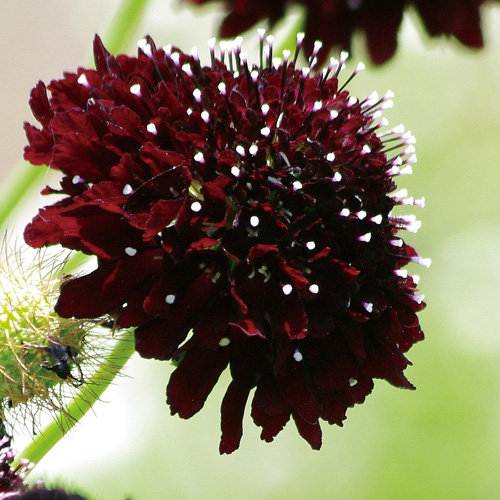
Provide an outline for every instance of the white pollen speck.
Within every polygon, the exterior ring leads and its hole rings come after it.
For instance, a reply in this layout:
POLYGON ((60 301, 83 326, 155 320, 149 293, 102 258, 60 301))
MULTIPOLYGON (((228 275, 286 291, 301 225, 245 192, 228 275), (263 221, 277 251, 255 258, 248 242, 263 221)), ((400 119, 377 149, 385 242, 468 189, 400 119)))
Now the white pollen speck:
POLYGON ((76 184, 75 185, 80 183, 84 180, 78 175, 74 175, 76 176, 73 176, 72 180, 72 184, 76 184))
POLYGON ((271 131, 269 127, 265 127, 260 130, 262 131, 260 131, 263 136, 268 137, 270 135, 271 131))
POLYGON ((319 291, 319 286, 316 284, 311 284, 309 287, 309 291, 314 294, 317 294, 319 291))
POLYGON ((371 236, 372 236, 370 232, 369 232, 357 237, 358 241, 365 242, 369 242, 371 240, 371 236))
POLYGON ((246 155, 245 148, 241 145, 239 145, 235 147, 237 153, 241 156, 245 156, 246 155))
POLYGON ((240 175, 240 170, 237 166, 233 166, 232 168, 231 166, 231 174, 236 177, 239 177, 240 175))
POLYGON ((218 88, 222 95, 226 96, 226 84, 224 82, 220 82, 218 85, 218 88))
POLYGON ((131 184, 127 184, 123 187, 122 192, 122 194, 126 196, 132 194, 133 190, 133 188, 129 185, 131 184))
POLYGON ((332 162, 335 160, 335 156, 336 157, 334 152, 331 152, 326 155, 327 162, 328 161, 332 162))
POLYGON ((293 289, 292 285, 288 284, 286 284, 282 286, 282 290, 284 294, 285 295, 289 295, 292 291, 293 289))
POLYGON ((365 308, 368 313, 371 313, 373 310, 373 303, 367 302, 362 302, 363 307, 365 308))
POLYGON ((342 175, 338 172, 336 172, 333 177, 332 180, 336 182, 340 182, 342 179, 342 175))
POLYGON ((196 153, 193 158, 196 162, 203 163, 205 163, 205 159, 203 154, 200 150, 200 152, 196 153))
POLYGON ((330 119, 334 119, 338 117, 339 114, 337 110, 330 110, 330 119))
POLYGON ((194 212, 199 212, 202 208, 202 206, 200 202, 196 201, 191 204, 191 210, 194 212))
POLYGON ((302 189, 303 186, 301 182, 297 180, 298 181, 294 181, 292 185, 293 186, 293 190, 296 191, 302 189))
POLYGON ((295 349, 293 356, 295 360, 295 361, 299 362, 303 360, 303 356, 299 350, 297 349, 295 349))
POLYGON ((197 102, 201 102, 201 90, 199 88, 195 88, 192 93, 193 95, 193 96, 197 102))
POLYGON ((204 122, 208 124, 210 120, 210 116, 208 112, 205 110, 201 113, 201 117, 204 122))
POLYGON ((166 303, 171 305, 172 304, 175 302, 176 296, 173 294, 169 294, 165 297, 165 301, 166 303))
POLYGON ((398 269, 393 271, 393 273, 397 276, 405 279, 408 277, 408 273, 407 270, 403 269, 398 269))
POLYGON ((319 111, 322 107, 323 104, 322 101, 316 101, 315 103, 314 101, 313 110, 315 111, 319 111))
POLYGON ((370 220, 376 224, 381 224, 382 220, 383 220, 383 216, 380 214, 376 216, 370 218, 370 220))
POLYGON ((91 88, 91 86, 85 74, 83 73, 78 77, 77 82, 80 84, 86 87, 87 88, 91 88))
POLYGON ((137 254, 137 250, 134 248, 130 247, 126 247, 124 251, 129 256, 133 256, 137 254))
POLYGON ((230 339, 226 337, 224 337, 220 339, 219 344, 220 347, 225 347, 229 345, 230 343, 230 339))
POLYGON ((356 379, 352 378, 350 378, 348 382, 351 387, 355 386, 358 382, 356 379))
POLYGON ((259 149, 257 145, 253 144, 249 147, 249 153, 253 156, 254 156, 258 153, 258 149, 259 149))
POLYGON ((347 217, 350 215, 350 212, 348 208, 345 208, 341 210, 339 214, 340 216, 347 217))
POLYGON ((154 123, 148 123, 147 127, 146 125, 146 130, 150 133, 154 135, 157 135, 158 133, 157 129, 154 123))
POLYGON ((250 225, 255 228, 256 227, 258 226, 260 221, 258 216, 254 216, 256 215, 250 217, 250 225))
POLYGON ((314 250, 316 247, 316 245, 314 241, 308 241, 305 246, 306 246, 306 248, 310 250, 314 250))
POLYGON ((141 88, 140 84, 136 83, 138 84, 133 84, 129 89, 131 93, 139 97, 141 97, 142 93, 141 92, 141 88))

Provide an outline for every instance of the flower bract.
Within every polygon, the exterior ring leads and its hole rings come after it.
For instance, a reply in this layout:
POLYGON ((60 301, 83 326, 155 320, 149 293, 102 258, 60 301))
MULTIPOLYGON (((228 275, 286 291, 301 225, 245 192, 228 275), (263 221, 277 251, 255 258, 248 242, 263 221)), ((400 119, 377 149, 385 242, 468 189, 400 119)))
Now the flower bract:
POLYGON ((59 189, 46 187, 44 194, 58 194, 59 201, 42 209, 25 230, 25 240, 34 247, 59 244, 99 258, 94 272, 64 282, 55 310, 63 317, 93 318, 112 314, 120 327, 135 327, 136 349, 143 357, 175 361, 177 366, 168 383, 167 400, 173 414, 187 419, 200 410, 222 372, 228 367, 232 378, 222 403, 221 453, 230 453, 240 445, 245 404, 251 398, 251 414, 265 441, 271 441, 292 417, 300 434, 316 449, 321 445, 320 420, 342 426, 347 408, 363 401, 373 388, 373 378, 384 379, 399 387, 413 388, 403 373, 409 362, 403 354, 423 336, 416 314, 425 305, 416 291, 416 279, 403 269, 409 262, 427 263, 398 235, 401 230, 417 231, 418 223, 413 216, 394 215, 400 205, 423 204, 396 189, 396 177, 410 172, 415 159, 412 135, 401 127, 388 129, 381 111, 392 104, 391 93, 356 99, 344 87, 361 66, 342 81, 340 73, 348 56, 344 53, 321 72, 314 69, 315 53, 304 68, 296 63, 303 37, 299 35, 295 55, 284 51, 282 60, 273 58, 272 38, 260 32, 261 64, 250 64, 239 39, 232 43, 209 41, 211 64, 202 65, 195 49, 188 54, 173 46, 157 48, 149 36, 139 43, 138 57, 111 56, 97 36, 94 43, 96 69, 83 69, 33 89, 30 105, 42 128, 25 125, 29 141, 24 158, 38 165, 45 164, 63 173, 59 189))

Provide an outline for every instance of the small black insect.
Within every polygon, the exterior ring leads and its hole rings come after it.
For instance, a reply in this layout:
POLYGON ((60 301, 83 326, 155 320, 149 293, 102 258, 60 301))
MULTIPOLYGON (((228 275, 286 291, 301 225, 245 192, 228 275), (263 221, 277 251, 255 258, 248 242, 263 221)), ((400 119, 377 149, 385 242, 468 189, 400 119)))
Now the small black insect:
POLYGON ((76 350, 70 346, 62 346, 58 341, 53 338, 47 338, 49 345, 47 346, 38 346, 24 342, 24 345, 28 347, 44 351, 53 357, 56 361, 52 366, 48 360, 43 361, 40 366, 45 369, 52 371, 60 378, 64 380, 71 379, 73 385, 78 386, 82 385, 84 381, 82 370, 76 358, 77 354, 76 350), (77 367, 79 374, 79 378, 73 377, 71 362, 77 367))

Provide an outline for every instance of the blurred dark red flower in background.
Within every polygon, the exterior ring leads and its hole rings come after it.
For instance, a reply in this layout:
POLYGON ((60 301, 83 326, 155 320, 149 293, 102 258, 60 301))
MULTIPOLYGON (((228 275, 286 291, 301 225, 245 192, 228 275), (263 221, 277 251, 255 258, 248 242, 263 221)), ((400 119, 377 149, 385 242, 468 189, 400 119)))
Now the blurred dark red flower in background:
MULTIPOLYGON (((233 38, 260 22, 268 21, 271 26, 287 15, 287 8, 293 4, 300 4, 305 10, 305 20, 302 29, 306 32, 305 50, 308 55, 312 53, 314 41, 321 40, 324 44, 323 49, 319 54, 320 60, 324 60, 329 50, 333 47, 340 50, 351 50, 352 37, 357 30, 363 32, 372 61, 376 64, 382 64, 392 57, 396 50, 398 33, 405 9, 412 7, 417 11, 429 35, 454 37, 467 47, 478 48, 483 46, 483 39, 481 27, 480 8, 490 0, 291 0, 224 0, 227 13, 220 28, 220 36, 224 38, 233 38)), ((186 0, 196 4, 205 4, 214 0, 186 0)))
POLYGON ((11 440, 9 436, 3 435, 0 439, 0 498, 10 498, 20 494, 28 489, 28 485, 24 481, 26 474, 30 467, 24 462, 23 462, 13 469, 11 466, 15 458, 15 454, 11 446, 11 440))
POLYGON ((412 171, 414 138, 400 127, 382 132, 386 125, 380 111, 391 105, 390 92, 380 98, 375 93, 361 100, 351 97, 338 78, 347 54, 321 72, 295 66, 302 39, 294 56, 286 52, 279 64, 272 55, 272 38, 260 33, 262 66, 250 65, 238 42, 221 44, 221 58, 215 57, 215 40, 210 41, 211 65, 202 67, 195 50, 189 55, 170 45, 158 50, 150 38, 140 41, 138 57, 111 56, 97 37, 94 46, 97 70, 81 69, 49 84, 50 101, 43 82, 33 88, 30 105, 42 129, 26 124, 28 140, 24 158, 36 164, 45 164, 64 173, 59 190, 46 187, 44 194, 58 193, 61 200, 42 209, 25 230, 25 240, 34 247, 57 244, 99 257, 96 271, 65 282, 56 308, 60 316, 90 318, 112 314, 120 327, 135 327, 136 349, 143 357, 177 361, 178 365, 167 386, 167 401, 173 413, 187 419, 200 410, 222 372, 229 366, 232 379, 222 403, 221 453, 230 453, 239 446, 245 404, 253 387, 252 416, 266 441, 272 441, 292 416, 301 435, 316 449, 321 445, 320 419, 341 426, 347 408, 362 402, 373 387, 373 378, 382 378, 397 386, 412 388, 402 372, 409 363, 403 354, 423 336, 416 314, 425 305, 416 293, 416 281, 402 269, 408 262, 425 262, 398 235, 399 229, 417 230, 415 218, 390 214, 397 205, 420 204, 402 192, 395 193, 395 177, 412 171))

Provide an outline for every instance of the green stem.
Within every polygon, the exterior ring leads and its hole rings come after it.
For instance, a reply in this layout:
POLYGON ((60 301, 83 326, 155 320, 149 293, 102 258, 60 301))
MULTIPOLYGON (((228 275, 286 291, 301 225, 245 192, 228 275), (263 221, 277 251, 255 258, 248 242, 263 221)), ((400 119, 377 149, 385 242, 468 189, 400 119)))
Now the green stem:
POLYGON ((145 13, 149 0, 123 0, 119 6, 118 11, 112 19, 107 32, 103 38, 106 47, 112 54, 124 50, 129 38, 134 34, 133 31, 145 13))
POLYGON ((36 465, 69 430, 74 427, 77 423, 92 407, 134 353, 133 331, 128 331, 118 339, 110 354, 101 365, 94 375, 90 378, 61 414, 55 419, 39 434, 32 441, 15 460, 14 467, 23 459, 36 465))

